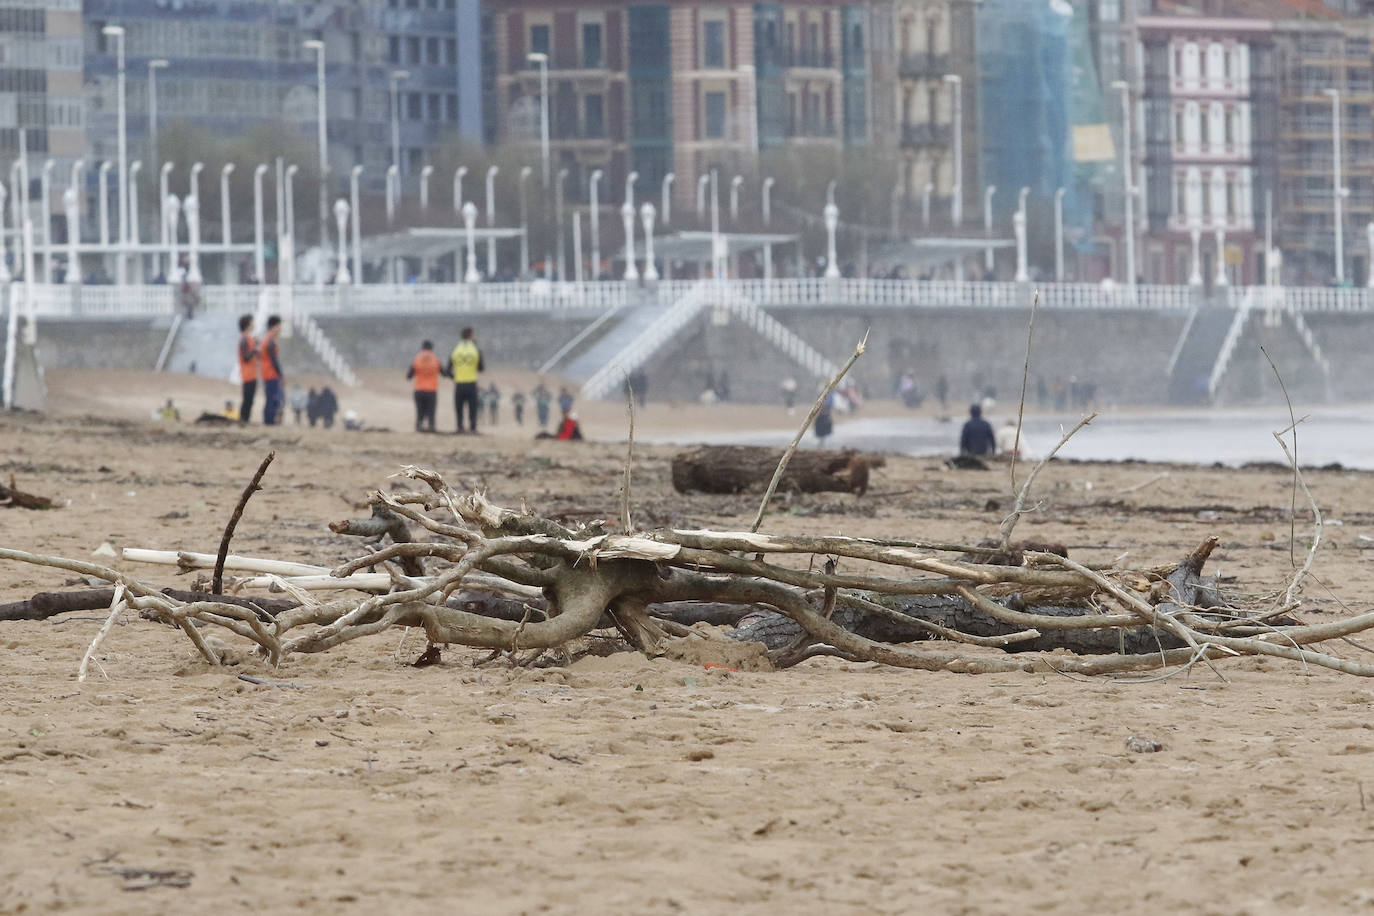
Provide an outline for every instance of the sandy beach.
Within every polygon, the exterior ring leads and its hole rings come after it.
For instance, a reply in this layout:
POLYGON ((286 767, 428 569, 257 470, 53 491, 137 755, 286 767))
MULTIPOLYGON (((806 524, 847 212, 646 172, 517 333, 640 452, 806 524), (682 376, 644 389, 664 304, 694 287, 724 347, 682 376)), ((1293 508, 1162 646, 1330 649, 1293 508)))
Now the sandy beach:
MULTIPOLYGON (((475 664, 485 653, 450 648, 436 667, 410 668, 424 637, 395 631, 320 655, 210 669, 181 633, 130 614, 108 636, 86 683, 76 682, 78 663, 106 614, 80 611, 45 621, 0 624, 0 913, 79 912, 589 913, 1355 913, 1374 907, 1374 682, 1271 660, 1235 660, 1168 679, 936 674, 819 658, 782 673, 735 672, 624 653, 535 670, 475 664), (1162 742, 1160 753, 1129 753, 1132 734, 1162 742), (256 686, 237 678, 243 672, 293 687, 256 686)), ((111 563, 159 585, 179 583, 171 569, 91 557, 102 544, 213 551, 240 491, 268 448, 279 454, 234 537, 234 552, 331 565, 358 555, 358 541, 329 532, 404 464, 428 465, 499 504, 614 518, 625 446, 623 405, 580 405, 589 443, 536 442, 507 418, 483 437, 416 435, 403 373, 368 375, 367 394, 340 394, 344 406, 392 432, 358 433, 302 427, 214 429, 147 419, 171 395, 187 418, 235 396, 228 383, 148 372, 50 374, 51 415, 0 415, 0 474, 60 504, 47 513, 0 508, 0 545, 111 563)), ((1076 559, 1148 566, 1176 561, 1209 535, 1222 539, 1211 565, 1230 593, 1255 598, 1283 591, 1312 531, 1301 510, 1290 549, 1291 475, 1283 469, 1055 461, 1038 478, 1042 510, 1022 521, 1019 535, 1068 544, 1076 559)), ((994 533, 1011 500, 1007 470, 950 471, 937 459, 893 456, 865 495, 803 495, 777 505, 764 527, 774 531, 975 541, 994 533)), ((1374 585, 1374 475, 1326 469, 1306 478, 1328 521, 1301 619, 1321 622, 1365 611, 1374 585)), ((674 494, 668 476, 672 446, 642 445, 635 467, 635 516, 643 526, 747 526, 757 498, 674 494)), ((652 397, 636 424, 645 439, 728 428, 787 428, 798 420, 779 407, 675 406, 652 397)), ((68 572, 0 564, 0 602, 70 583, 68 572)), ((1325 650, 1367 661, 1367 651, 1337 642, 1325 650)), ((534 381, 495 369, 501 387, 534 381)), ((452 429, 451 407, 441 400, 440 427, 452 429)))

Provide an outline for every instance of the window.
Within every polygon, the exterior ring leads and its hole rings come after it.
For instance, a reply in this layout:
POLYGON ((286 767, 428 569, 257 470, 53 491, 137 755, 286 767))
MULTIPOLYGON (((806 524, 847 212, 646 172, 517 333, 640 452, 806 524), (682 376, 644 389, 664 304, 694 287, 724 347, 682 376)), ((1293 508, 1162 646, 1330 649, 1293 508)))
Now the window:
POLYGON ((426 39, 426 63, 432 66, 436 66, 440 64, 440 40, 436 37, 430 37, 426 39))
POLYGON ((705 117, 705 134, 707 138, 719 139, 725 137, 726 96, 724 92, 715 91, 705 93, 704 101, 705 117))
POLYGON ((1182 147, 1185 141, 1185 126, 1184 113, 1182 109, 1175 109, 1174 131, 1175 135, 1174 138, 1175 146, 1182 147))
POLYGON ((1199 133, 1200 145, 1204 151, 1210 146, 1210 119, 1206 112, 1200 112, 1199 121, 1199 133))
POLYGON ((716 20, 704 22, 703 60, 702 65, 709 68, 720 68, 725 66, 725 25, 723 21, 716 20))
POLYGON ((605 134, 604 113, 604 100, 601 94, 588 94, 584 100, 584 136, 588 138, 603 138, 605 134))
POLYGON ((441 105, 442 107, 441 95, 437 93, 430 93, 427 98, 427 119, 432 122, 436 122, 441 120, 441 105))
POLYGON ((530 26, 530 39, 529 43, 530 53, 537 53, 550 54, 550 27, 546 24, 540 24, 530 26))
POLYGON ((927 90, 927 122, 931 124, 937 123, 938 119, 938 110, 939 90, 932 87, 927 90))
POLYGON ((390 36, 388 39, 388 61, 393 64, 398 64, 402 63, 402 39, 398 36, 390 36))
POLYGON ((450 93, 445 96, 445 120, 449 122, 458 122, 458 98, 456 94, 450 93))
POLYGON ((600 69, 603 65, 602 30, 600 23, 585 23, 582 28, 583 63, 584 69, 600 69))
POLYGON ((447 66, 455 65, 457 56, 456 47, 456 39, 444 39, 444 55, 443 64, 447 66))
POLYGON ((423 97, 421 93, 408 93, 406 97, 406 116, 408 120, 417 121, 423 119, 423 97))
POLYGON ((1229 147, 1234 145, 1235 139, 1235 133, 1234 129, 1235 119, 1234 111, 1228 110, 1224 116, 1224 143, 1229 147))
POLYGON ((407 63, 418 64, 421 62, 421 39, 417 36, 410 36, 406 38, 406 49, 407 63))

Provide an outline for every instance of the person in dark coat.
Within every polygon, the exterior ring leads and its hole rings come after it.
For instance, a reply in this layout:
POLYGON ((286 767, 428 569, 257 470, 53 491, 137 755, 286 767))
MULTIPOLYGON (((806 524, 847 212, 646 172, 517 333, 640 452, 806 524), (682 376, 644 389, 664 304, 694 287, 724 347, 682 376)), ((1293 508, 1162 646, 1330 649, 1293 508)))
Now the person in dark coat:
POLYGON ((970 406, 970 419, 966 421, 962 429, 960 440, 960 455, 987 457, 996 453, 996 440, 994 431, 988 421, 982 418, 982 408, 977 404, 970 406))

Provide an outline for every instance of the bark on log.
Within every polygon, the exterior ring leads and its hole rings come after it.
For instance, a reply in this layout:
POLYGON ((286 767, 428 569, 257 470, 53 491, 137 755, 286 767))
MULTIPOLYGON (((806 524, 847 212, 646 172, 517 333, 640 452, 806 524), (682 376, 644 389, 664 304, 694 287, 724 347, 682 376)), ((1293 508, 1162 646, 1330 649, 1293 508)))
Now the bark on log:
MULTIPOLYGON (((409 528, 404 519, 384 506, 375 504, 372 507, 372 516, 367 519, 338 521, 329 524, 330 530, 335 533, 374 538, 389 536, 394 544, 409 543, 413 541, 409 528)), ((425 574, 422 560, 418 557, 401 557, 400 562, 404 573, 409 576, 421 576, 425 574)))
POLYGON ((12 473, 8 487, 0 483, 0 506, 24 508, 34 510, 41 510, 53 508, 51 499, 22 491, 16 487, 14 475, 12 473))
MULTIPOLYGON (((705 446, 675 455, 671 463, 673 486, 679 493, 700 492, 731 494, 764 490, 777 467, 782 450, 752 446, 705 446)), ((886 464, 881 456, 864 455, 855 451, 799 450, 792 457, 779 485, 779 490, 795 492, 851 492, 861 495, 868 489, 871 470, 886 464)))
MULTIPOLYGON (((114 591, 111 587, 71 591, 38 593, 27 599, 0 605, 0 621, 42 620, 68 612, 107 609, 112 604, 114 591)), ((256 607, 271 616, 297 606, 297 602, 287 599, 253 598, 225 595, 213 596, 208 593, 166 588, 161 590, 163 594, 184 602, 204 601, 210 598, 218 602, 244 607, 256 607)))

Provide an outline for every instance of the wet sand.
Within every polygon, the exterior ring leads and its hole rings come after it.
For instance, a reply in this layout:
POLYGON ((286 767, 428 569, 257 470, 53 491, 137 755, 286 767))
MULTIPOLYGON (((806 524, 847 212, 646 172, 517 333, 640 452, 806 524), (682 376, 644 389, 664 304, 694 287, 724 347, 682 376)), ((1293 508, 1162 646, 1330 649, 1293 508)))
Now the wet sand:
MULTIPOLYGON (((551 913, 888 913, 1364 913, 1374 901, 1374 682, 1266 660, 1242 660, 1160 681, 934 674, 819 659, 781 673, 738 673, 622 654, 540 671, 473 665, 484 653, 450 649, 438 667, 411 669, 423 639, 394 632, 322 655, 210 670, 181 634, 131 615, 109 635, 85 684, 75 681, 79 661, 105 614, 84 611, 42 622, 0 623, 0 911, 134 913, 231 911, 551 913), (1131 734, 1162 742, 1157 754, 1128 753, 1131 734), (301 690, 246 684, 240 672, 297 685, 301 690)), ((480 438, 413 435, 404 380, 380 380, 356 410, 385 417, 397 433, 201 428, 142 420, 164 397, 168 379, 141 372, 50 377, 58 417, 0 416, 0 472, 63 505, 45 514, 0 508, 0 544, 86 559, 101 544, 212 551, 241 488, 269 447, 279 455, 240 525, 234 552, 331 564, 357 554, 359 543, 326 530, 404 463, 426 464, 506 505, 615 516, 623 451, 623 407, 589 405, 582 422, 606 442, 540 443, 501 429, 480 438)), ((1076 558, 1147 566, 1176 560, 1209 534, 1222 538, 1212 564, 1232 593, 1256 597, 1282 591, 1290 576, 1290 477, 1281 470, 1054 463, 1039 477, 1044 509, 1023 521, 1018 534, 1070 544, 1076 558)), ((929 458, 893 458, 865 496, 807 495, 778 506, 765 526, 777 531, 973 540, 992 534, 1009 504, 1007 468, 958 473, 929 458)), ((1328 519, 1304 618, 1318 622, 1366 610, 1374 579, 1370 474, 1317 470, 1307 478, 1328 519)), ((644 445, 635 472, 635 515, 642 525, 747 525, 754 498, 673 494, 667 475, 672 448, 644 445)), ((17 600, 72 578, 56 570, 0 565, 0 600, 17 600)), ((696 410, 649 404, 640 431, 707 430, 696 410)), ((176 378, 184 414, 222 402, 228 385, 176 378)), ((781 408, 710 408, 716 421, 788 423, 781 408)), ((178 581, 169 568, 115 564, 160 585, 178 581)), ((1311 521, 1299 518, 1297 551, 1304 549, 1311 521)), ((1366 659, 1354 646, 1332 644, 1329 652, 1366 659)))

